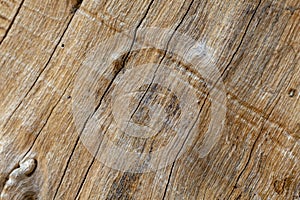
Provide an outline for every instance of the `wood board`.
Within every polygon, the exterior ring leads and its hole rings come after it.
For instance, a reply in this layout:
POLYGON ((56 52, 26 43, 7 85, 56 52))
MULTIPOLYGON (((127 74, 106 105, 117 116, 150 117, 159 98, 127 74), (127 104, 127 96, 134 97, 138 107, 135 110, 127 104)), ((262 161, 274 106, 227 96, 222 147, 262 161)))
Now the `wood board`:
POLYGON ((299 111, 300 69, 299 64, 300 30, 299 0, 275 1, 175 1, 113 1, 65 1, 5 0, 0 2, 0 91, 0 128, 0 190, 2 199, 182 199, 300 199, 299 159, 300 117, 299 111), (142 146, 142 152, 151 152, 164 147, 174 135, 182 133, 188 136, 193 133, 195 137, 184 151, 175 146, 180 152, 164 153, 167 157, 160 156, 153 169, 142 165, 126 165, 132 161, 122 160, 99 144, 105 137, 128 153, 142 146), (138 135, 126 135, 123 124, 133 119, 139 125, 151 121, 149 127, 160 133, 148 140, 140 137, 130 138, 138 135), (168 106, 173 105, 169 124, 176 126, 176 116, 183 125, 174 132, 166 124, 162 115, 168 106), (221 128, 215 138, 207 134, 214 115, 221 128), (220 98, 214 101, 220 106, 216 111, 226 108, 226 117, 213 112, 212 89, 220 98), (98 124, 104 138, 85 137, 98 124), (200 66, 195 66, 189 56, 200 54, 200 66), (199 44, 198 48, 185 52, 185 44, 194 47, 189 41, 199 44), (99 124, 92 120, 95 112, 98 117, 106 116, 99 124), (154 112, 145 114, 145 110, 154 105, 154 112), (106 63, 105 58, 115 58, 113 63, 106 63), (137 90, 131 99, 125 95, 137 90), (86 77, 81 83, 80 76, 90 72, 86 77), (150 42, 150 47, 140 48, 150 42), (91 116, 84 110, 93 111, 91 116), (157 64, 149 67, 147 63, 157 64), (116 126, 111 125, 114 118, 116 126), (126 108, 134 112, 127 113, 126 108), (186 118, 192 112, 192 118, 186 118), (226 99, 220 97, 225 93, 226 99), (188 105, 195 109, 190 111, 188 105))

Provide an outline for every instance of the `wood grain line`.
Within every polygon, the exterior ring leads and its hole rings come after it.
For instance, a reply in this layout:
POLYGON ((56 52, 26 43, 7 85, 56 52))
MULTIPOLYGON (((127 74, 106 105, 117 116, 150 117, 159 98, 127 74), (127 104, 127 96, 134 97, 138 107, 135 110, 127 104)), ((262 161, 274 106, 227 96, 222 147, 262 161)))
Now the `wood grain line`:
MULTIPOLYGON (((1 19, 5 21, 9 19, 6 17, 6 16, 0 15, 0 19, 1 19)), ((0 42, 0 44, 1 44, 1 43, 0 42)))

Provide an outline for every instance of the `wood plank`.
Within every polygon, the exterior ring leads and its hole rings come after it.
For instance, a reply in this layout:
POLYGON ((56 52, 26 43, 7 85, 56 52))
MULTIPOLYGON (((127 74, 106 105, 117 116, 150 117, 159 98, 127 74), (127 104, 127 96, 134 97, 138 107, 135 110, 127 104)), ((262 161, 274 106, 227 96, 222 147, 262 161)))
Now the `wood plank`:
POLYGON ((203 1, 153 1, 46 1, 42 4, 34 0, 20 2, 6 1, 14 7, 9 14, 0 9, 0 15, 5 17, 0 51, 0 104, 0 136, 0 199, 21 199, 25 198, 50 199, 300 199, 299 139, 300 135, 299 93, 300 29, 299 0, 223 1, 219 0, 203 1), (170 152, 159 154, 152 171, 148 164, 155 158, 154 149, 163 149, 176 134, 188 134, 179 141, 181 148, 174 148, 176 153, 170 152), (141 158, 140 164, 133 158, 125 160, 127 153, 135 150, 150 156, 149 160, 141 158), (173 111, 169 116, 171 121, 163 121, 167 107, 173 111), (116 149, 106 144, 115 145, 124 150, 119 158, 116 149), (191 56, 197 55, 201 65, 194 65, 191 56), (137 134, 153 134, 158 130, 158 134, 146 139, 137 134), (227 109, 223 124, 222 109, 227 109), (210 127, 220 127, 220 137, 216 129, 210 127), (111 57, 115 59, 112 65, 108 62, 111 57), (131 119, 135 124, 125 126, 131 119), (100 130, 103 135, 92 135, 100 130), (214 126, 211 121, 221 123, 214 126), (105 138, 113 143, 105 143, 105 138), (221 99, 224 92, 226 100, 221 99), (147 133, 149 127, 154 130, 147 133))

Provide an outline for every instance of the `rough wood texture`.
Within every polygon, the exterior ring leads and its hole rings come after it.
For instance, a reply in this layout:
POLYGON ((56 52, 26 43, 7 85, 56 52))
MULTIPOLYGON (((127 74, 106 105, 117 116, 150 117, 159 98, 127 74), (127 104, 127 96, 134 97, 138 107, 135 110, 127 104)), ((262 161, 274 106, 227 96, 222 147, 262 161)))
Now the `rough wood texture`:
MULTIPOLYGON (((300 199, 300 78, 300 2, 296 0, 211 0, 207 1, 185 0, 160 1, 156 0, 132 1, 127 0, 93 1, 67 0, 63 1, 11 0, 0 0, 0 195, 0 199, 177 199, 300 199), (177 134, 189 129, 196 135, 191 144, 182 154, 170 154, 170 164, 167 157, 159 157, 166 165, 156 170, 142 171, 148 167, 134 164, 128 167, 138 168, 140 172, 123 170, 125 165, 120 165, 121 170, 104 159, 123 160, 105 149, 102 138, 90 138, 91 146, 84 139, 87 130, 94 130, 94 114, 100 118, 100 128, 107 138, 127 151, 134 148, 149 153, 163 147, 175 133, 166 124, 163 113, 167 113, 172 125, 179 116, 184 116, 186 128, 179 128, 177 134), (198 68, 183 62, 187 57, 182 58, 168 51, 173 48, 184 48, 177 39, 179 32, 204 45, 200 49, 202 65, 215 67, 220 74, 211 73, 212 77, 208 81, 198 68), (226 107, 226 116, 219 135, 205 140, 213 114, 213 90, 222 95, 223 85, 227 101, 217 111, 226 107), (101 49, 101 45, 118 34, 128 30, 128 40, 124 42, 115 41, 115 47, 128 47, 126 53, 117 58, 112 65, 106 65, 99 57, 107 58, 113 55, 114 49, 101 49), (163 49, 152 48, 140 49, 138 45, 146 43, 148 37, 143 37, 147 26, 172 31, 162 36, 163 49), (139 128, 147 124, 158 134, 149 139, 139 138, 138 134, 154 134, 139 128), (80 74, 92 73, 95 82, 80 81, 80 74), (96 102, 90 107, 75 107, 92 97, 96 102), (126 136, 127 127, 123 123, 131 121, 142 126, 134 128, 128 122, 132 135, 126 136), (89 65, 106 66, 98 71, 83 71, 89 65), (148 63, 157 63, 160 67, 142 67, 148 63), (86 87, 90 87, 92 91, 83 98, 86 87), (198 92, 197 103, 193 99, 195 87, 198 92), (131 99, 126 96, 132 89, 135 93, 131 99), (85 110, 94 110, 92 116, 87 116, 85 110), (117 128, 113 126, 112 113, 116 120, 117 128), (181 80, 181 73, 191 74, 181 80), (135 112, 125 114, 127 108, 135 112), (193 106, 190 112, 185 104, 193 106), (147 108, 155 105, 154 110, 147 108), (190 119, 188 113, 194 114, 190 119)), ((149 37, 157 35, 152 33, 149 37)))

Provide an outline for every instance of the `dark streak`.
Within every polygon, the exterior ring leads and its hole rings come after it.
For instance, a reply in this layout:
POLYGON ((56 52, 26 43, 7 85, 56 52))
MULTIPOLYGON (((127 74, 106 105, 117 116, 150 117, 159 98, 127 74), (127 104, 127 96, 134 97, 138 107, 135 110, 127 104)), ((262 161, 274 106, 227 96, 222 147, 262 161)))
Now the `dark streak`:
POLYGON ((7 36, 16 18, 19 13, 20 10, 23 5, 23 4, 25 0, 22 0, 19 7, 18 8, 15 15, 14 16, 11 23, 9 24, 8 28, 5 33, 1 41, 0 42, 0 47, 2 43, 7 36))
POLYGON ((239 196, 234 200, 238 200, 241 199, 241 195, 242 196, 240 193, 239 196))

